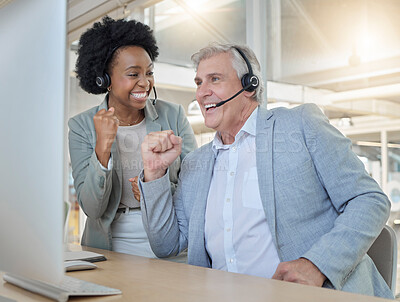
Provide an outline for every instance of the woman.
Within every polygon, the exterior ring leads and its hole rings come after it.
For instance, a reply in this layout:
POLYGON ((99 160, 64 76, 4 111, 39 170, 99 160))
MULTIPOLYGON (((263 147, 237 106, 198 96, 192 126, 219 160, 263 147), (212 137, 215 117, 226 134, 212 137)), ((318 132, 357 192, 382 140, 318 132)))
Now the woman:
POLYGON ((79 204, 87 216, 87 220, 81 243, 85 245, 148 257, 156 257, 151 250, 142 222, 137 184, 137 177, 142 168, 140 146, 145 135, 150 132, 170 129, 183 138, 182 155, 168 170, 172 187, 176 184, 181 161, 187 153, 197 148, 193 132, 185 116, 182 106, 155 99, 150 101, 149 94, 154 88, 153 63, 158 54, 158 48, 151 29, 146 25, 136 21, 115 20, 105 17, 82 35, 79 42, 78 58, 76 66, 77 77, 82 88, 90 94, 106 94, 104 101, 99 105, 69 119, 69 147, 75 188, 79 204))

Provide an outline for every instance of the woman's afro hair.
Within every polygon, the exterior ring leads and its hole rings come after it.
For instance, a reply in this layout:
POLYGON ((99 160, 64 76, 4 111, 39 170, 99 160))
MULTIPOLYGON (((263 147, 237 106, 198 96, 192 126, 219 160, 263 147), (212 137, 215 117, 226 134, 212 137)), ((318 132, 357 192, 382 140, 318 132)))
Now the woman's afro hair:
POLYGON ((147 51, 152 61, 154 61, 158 55, 158 48, 152 31, 149 26, 134 20, 128 21, 121 19, 118 21, 106 16, 101 20, 103 21, 94 23, 93 27, 84 32, 79 40, 78 57, 76 67, 77 77, 82 88, 87 92, 93 94, 102 94, 107 92, 106 88, 97 87, 96 80, 96 76, 102 76, 104 72, 108 72, 116 49, 125 46, 137 46, 141 47, 147 51))

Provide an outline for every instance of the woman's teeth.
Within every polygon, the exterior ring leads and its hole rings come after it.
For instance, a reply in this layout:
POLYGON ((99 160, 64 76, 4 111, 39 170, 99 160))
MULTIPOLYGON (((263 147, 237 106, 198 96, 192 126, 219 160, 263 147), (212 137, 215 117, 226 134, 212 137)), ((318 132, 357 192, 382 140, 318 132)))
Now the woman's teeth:
POLYGON ((147 96, 147 93, 145 92, 143 93, 131 93, 131 95, 135 98, 143 98, 147 96))

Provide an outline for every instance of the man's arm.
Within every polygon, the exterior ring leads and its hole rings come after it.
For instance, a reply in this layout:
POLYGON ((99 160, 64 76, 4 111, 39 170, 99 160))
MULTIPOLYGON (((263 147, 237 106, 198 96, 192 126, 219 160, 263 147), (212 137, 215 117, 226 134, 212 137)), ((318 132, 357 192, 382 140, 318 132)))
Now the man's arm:
MULTIPOLYGON (((141 195, 141 207, 143 224, 149 238, 149 241, 153 251, 158 257, 163 257, 174 256, 187 247, 187 241, 180 229, 176 215, 176 211, 172 197, 170 182, 167 171, 168 167, 180 154, 182 141, 180 137, 175 136, 171 130, 154 132, 147 135, 142 145, 142 153, 144 169, 139 176, 139 187, 141 195)), ((178 183, 178 189, 174 196, 180 196, 178 183)))
POLYGON ((341 134, 337 129, 330 125, 326 118, 315 105, 306 105, 303 109, 303 120, 304 134, 309 151, 318 174, 319 180, 329 195, 332 205, 339 214, 331 231, 322 236, 302 257, 312 262, 322 274, 326 276, 335 288, 341 289, 346 280, 358 264, 382 229, 387 220, 390 209, 390 202, 378 185, 366 172, 363 164, 351 149, 351 142, 341 134))
MULTIPOLYGON (((178 224, 178 214, 182 212, 179 206, 181 203, 177 201, 178 196, 181 196, 179 183, 177 190, 174 195, 174 202, 172 196, 168 173, 162 177, 153 181, 147 182, 143 182, 143 172, 139 177, 139 187, 141 194, 141 210, 144 227, 148 236, 151 247, 156 256, 162 258, 171 256, 175 256, 183 250, 187 248, 187 224, 184 219, 180 218, 178 224)), ((184 215, 179 215, 183 217, 184 215)))

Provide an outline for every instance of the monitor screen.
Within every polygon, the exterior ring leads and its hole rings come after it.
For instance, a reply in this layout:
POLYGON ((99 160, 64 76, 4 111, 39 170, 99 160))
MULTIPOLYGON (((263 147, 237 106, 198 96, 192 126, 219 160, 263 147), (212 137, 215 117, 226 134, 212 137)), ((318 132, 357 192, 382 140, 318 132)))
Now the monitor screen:
POLYGON ((66 71, 66 1, 56 0, 12 0, 0 6, 0 86, 1 95, 0 136, 1 140, 0 159, 0 270, 46 281, 60 280, 63 275, 63 214, 64 162, 64 114, 66 71))

